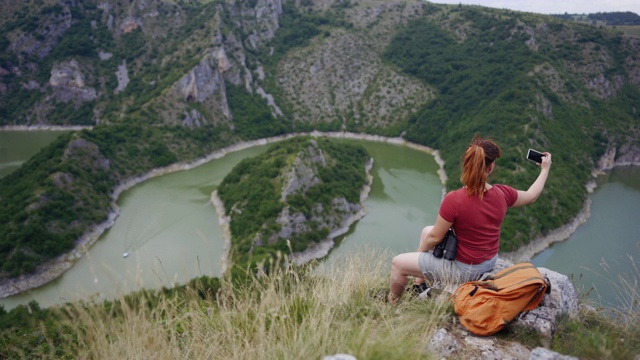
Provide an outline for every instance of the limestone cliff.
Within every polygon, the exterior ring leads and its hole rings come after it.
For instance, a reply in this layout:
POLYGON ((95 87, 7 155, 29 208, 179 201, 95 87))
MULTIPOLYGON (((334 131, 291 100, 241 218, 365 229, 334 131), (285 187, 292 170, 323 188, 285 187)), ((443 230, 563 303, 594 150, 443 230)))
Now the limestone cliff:
MULTIPOLYGON (((117 1, 81 2, 61 1, 48 6, 33 5, 15 13, 2 18, 5 34, 0 44, 7 44, 0 67, 0 104, 21 89, 31 95, 24 107, 7 109, 10 117, 0 124, 64 123, 87 124, 115 120, 132 114, 150 121, 194 127, 205 124, 225 124, 234 129, 232 111, 229 107, 224 82, 229 82, 265 99, 275 118, 286 118, 304 126, 340 123, 343 128, 400 134, 403 126, 418 109, 438 98, 438 90, 384 61, 383 53, 399 29, 413 20, 426 17, 437 23, 461 43, 471 38, 476 30, 459 12, 427 3, 402 0, 387 1, 368 0, 357 3, 328 0, 309 2, 284 2, 280 0, 230 1, 201 4, 153 0, 117 1), (84 87, 48 87, 41 74, 70 68, 73 61, 84 75, 84 87), (288 35, 275 43, 285 16, 286 26, 298 26, 306 15, 317 28, 308 34, 288 35), (70 101, 76 109, 82 104, 90 110, 57 118, 53 115, 65 110, 57 103, 70 101), (282 54, 277 54, 279 41, 301 43, 282 54), (300 41, 296 36, 309 37, 308 41, 300 41)), ((621 51, 614 51, 598 43, 599 37, 586 37, 582 28, 550 21, 531 21, 518 17, 509 25, 512 38, 522 38, 532 53, 545 54, 566 47, 579 52, 580 57, 569 57, 560 62, 543 62, 530 71, 529 77, 564 101, 589 109, 588 95, 607 100, 615 98, 626 85, 640 86, 640 67, 637 61, 640 39, 628 36, 615 37, 621 51), (575 91, 578 83, 586 91, 575 91)), ((544 117, 552 118, 555 104, 547 92, 538 90, 535 107, 544 117)), ((303 33, 309 29, 304 25, 298 31, 303 33)))

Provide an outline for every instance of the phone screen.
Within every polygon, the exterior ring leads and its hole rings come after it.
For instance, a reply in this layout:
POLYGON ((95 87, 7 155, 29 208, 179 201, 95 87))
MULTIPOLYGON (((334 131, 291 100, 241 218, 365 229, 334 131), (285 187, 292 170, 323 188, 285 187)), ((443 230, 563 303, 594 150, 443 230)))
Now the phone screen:
POLYGON ((544 156, 541 152, 531 149, 528 150, 527 159, 528 159, 537 163, 541 163, 542 161, 542 157, 544 156))

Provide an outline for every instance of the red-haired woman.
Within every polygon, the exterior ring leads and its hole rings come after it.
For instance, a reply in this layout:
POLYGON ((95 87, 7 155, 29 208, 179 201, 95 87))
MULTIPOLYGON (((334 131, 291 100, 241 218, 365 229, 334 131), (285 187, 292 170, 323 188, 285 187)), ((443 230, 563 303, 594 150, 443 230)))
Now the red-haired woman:
POLYGON ((405 290, 409 277, 415 277, 414 286, 426 288, 424 279, 437 280, 449 280, 460 282, 478 279, 482 274, 492 270, 498 257, 500 228, 509 207, 517 207, 533 203, 540 195, 546 182, 552 161, 551 154, 545 152, 540 168, 540 174, 527 191, 518 190, 506 185, 488 183, 487 179, 495 167, 495 160, 501 156, 501 149, 491 140, 475 137, 469 145, 462 159, 462 171, 461 180, 465 187, 450 192, 444 197, 434 226, 427 226, 422 231, 417 252, 405 253, 395 256, 392 262, 389 301, 394 302, 398 300, 405 290), (452 261, 434 257, 431 250, 443 240, 449 228, 454 229, 458 239, 456 259, 452 261))

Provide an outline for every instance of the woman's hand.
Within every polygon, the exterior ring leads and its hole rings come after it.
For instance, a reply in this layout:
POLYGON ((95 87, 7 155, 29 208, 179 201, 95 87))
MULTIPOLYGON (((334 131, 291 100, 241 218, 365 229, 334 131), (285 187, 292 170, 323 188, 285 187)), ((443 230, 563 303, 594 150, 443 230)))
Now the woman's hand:
POLYGON ((552 156, 551 154, 547 152, 543 152, 542 162, 538 165, 542 168, 540 169, 550 169, 552 162, 552 156))

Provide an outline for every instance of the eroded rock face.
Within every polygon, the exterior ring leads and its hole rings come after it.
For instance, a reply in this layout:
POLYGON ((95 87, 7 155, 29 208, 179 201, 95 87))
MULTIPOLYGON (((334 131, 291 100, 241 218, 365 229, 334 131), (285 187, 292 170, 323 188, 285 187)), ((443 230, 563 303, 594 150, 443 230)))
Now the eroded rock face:
POLYGON ((617 147, 612 146, 608 148, 604 155, 600 158, 594 171, 594 176, 598 175, 600 172, 613 169, 616 166, 636 166, 640 165, 640 147, 635 143, 628 143, 617 147))
POLYGON ((48 83, 54 91, 53 94, 56 99, 63 102, 67 102, 71 101, 79 103, 94 100, 98 97, 95 88, 87 86, 84 75, 77 61, 73 59, 54 65, 51 71, 51 75, 48 83))
POLYGON ((318 147, 317 142, 311 139, 310 146, 304 151, 300 152, 295 161, 288 174, 284 174, 285 182, 285 186, 283 187, 281 199, 283 201, 290 195, 296 193, 305 193, 311 187, 321 182, 315 172, 318 167, 327 167, 327 160, 323 151, 318 147))
POLYGON ((198 65, 183 77, 174 85, 173 92, 179 94, 185 102, 192 102, 207 103, 207 106, 212 108, 217 113, 223 115, 225 120, 231 119, 231 115, 227 101, 224 80, 218 67, 219 59, 211 54, 207 54, 198 65))
POLYGON ((237 27, 243 29, 249 29, 251 31, 244 42, 246 46, 254 50, 263 45, 274 37, 276 32, 279 28, 279 17, 282 13, 282 0, 258 0, 253 8, 246 7, 239 3, 231 5, 229 9, 232 19, 237 27))
POLYGON ((374 40, 364 35, 336 29, 329 38, 316 40, 314 46, 296 49, 295 56, 286 56, 279 67, 277 82, 286 97, 292 99, 293 118, 300 122, 329 121, 341 119, 347 114, 353 114, 353 118, 359 123, 383 126, 394 123, 408 116, 414 108, 418 108, 436 95, 430 87, 413 78, 399 73, 382 62, 374 40))

